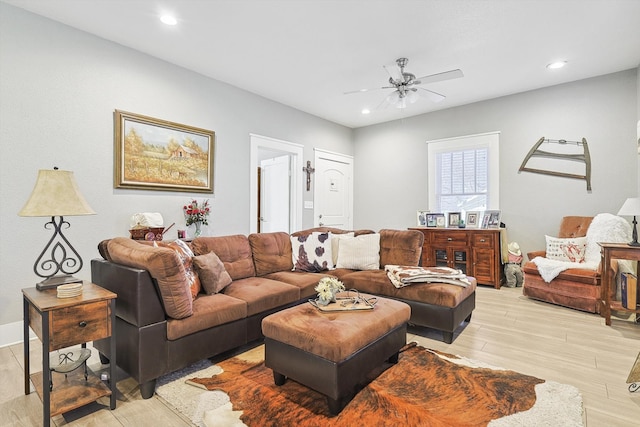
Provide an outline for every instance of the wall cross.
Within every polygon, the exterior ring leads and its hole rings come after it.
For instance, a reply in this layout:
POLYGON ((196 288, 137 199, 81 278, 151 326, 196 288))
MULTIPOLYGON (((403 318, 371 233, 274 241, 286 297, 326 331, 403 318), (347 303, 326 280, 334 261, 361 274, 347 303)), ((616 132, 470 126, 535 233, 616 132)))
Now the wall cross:
POLYGON ((311 162, 307 161, 306 165, 307 166, 302 168, 305 173, 306 171, 306 179, 307 191, 310 191, 311 175, 311 173, 315 172, 315 168, 311 167, 311 162))

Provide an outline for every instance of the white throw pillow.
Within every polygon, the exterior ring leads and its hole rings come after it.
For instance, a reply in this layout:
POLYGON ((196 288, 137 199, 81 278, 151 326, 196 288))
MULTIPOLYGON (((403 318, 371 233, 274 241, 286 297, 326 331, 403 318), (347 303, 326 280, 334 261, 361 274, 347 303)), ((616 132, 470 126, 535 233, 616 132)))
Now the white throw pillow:
POLYGON ((546 258, 551 259, 568 262, 581 263, 585 262, 585 255, 587 243, 587 237, 565 238, 558 238, 546 235, 545 234, 546 244, 546 258))
POLYGON ((354 238, 354 232, 347 232, 349 233, 337 234, 331 234, 331 238, 332 254, 333 265, 337 265, 337 261, 338 257, 340 240, 347 238, 354 238))
POLYGON ((314 232, 308 235, 295 237, 291 235, 293 271, 318 272, 333 269, 334 267, 332 253, 331 233, 327 232, 323 233, 318 232, 314 232))
POLYGON ((376 233, 374 234, 366 234, 351 238, 345 238, 340 240, 338 257, 337 262, 337 268, 343 268, 361 270, 376 270, 380 268, 380 234, 376 233))

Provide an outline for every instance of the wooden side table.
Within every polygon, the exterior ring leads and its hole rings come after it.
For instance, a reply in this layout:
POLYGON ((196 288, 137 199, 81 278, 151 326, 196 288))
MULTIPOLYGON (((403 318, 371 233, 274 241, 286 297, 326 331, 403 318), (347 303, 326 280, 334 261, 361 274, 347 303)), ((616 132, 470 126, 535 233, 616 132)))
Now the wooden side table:
POLYGON ((94 284, 85 282, 82 295, 69 298, 57 298, 57 289, 38 290, 34 287, 23 289, 24 343, 24 377, 25 395, 30 393, 30 378, 43 402, 43 426, 49 426, 51 417, 61 414, 95 401, 104 396, 110 396, 110 409, 116 409, 116 397, 115 306, 116 294, 94 284), (84 373, 79 369, 68 374, 52 373, 53 389, 49 385, 50 362, 49 352, 80 344, 86 349, 86 342, 110 337, 110 352, 109 387, 101 379, 91 373, 86 380, 84 373), (30 375, 29 339, 29 326, 42 342, 42 371, 30 375))
POLYGON ((611 326, 611 310, 632 312, 636 312, 636 317, 640 313, 640 309, 628 309, 622 306, 620 301, 611 300, 611 292, 612 286, 615 282, 614 273, 611 267, 611 259, 635 260, 639 265, 640 261, 640 247, 631 246, 624 243, 598 243, 601 247, 602 276, 601 281, 600 315, 605 318, 606 325, 611 326))

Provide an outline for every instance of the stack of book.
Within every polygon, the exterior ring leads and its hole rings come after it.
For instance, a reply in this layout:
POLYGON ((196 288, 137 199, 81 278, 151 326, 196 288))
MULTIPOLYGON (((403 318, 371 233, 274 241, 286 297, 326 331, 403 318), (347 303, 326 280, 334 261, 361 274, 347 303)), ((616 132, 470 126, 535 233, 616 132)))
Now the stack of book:
POLYGON ((637 276, 631 273, 622 272, 620 277, 621 281, 621 302, 623 307, 625 308, 634 310, 637 309, 640 298, 638 290, 637 281, 637 276))

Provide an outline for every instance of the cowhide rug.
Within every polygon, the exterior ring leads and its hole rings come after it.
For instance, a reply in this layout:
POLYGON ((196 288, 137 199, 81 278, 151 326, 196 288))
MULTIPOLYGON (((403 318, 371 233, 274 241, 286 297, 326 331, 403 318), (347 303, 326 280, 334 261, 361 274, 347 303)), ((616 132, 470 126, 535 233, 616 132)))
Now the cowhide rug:
POLYGON ((330 417, 325 397, 291 380, 279 387, 274 384, 272 371, 264 366, 262 346, 214 365, 204 366, 205 371, 194 372, 195 368, 161 379, 157 394, 190 418, 198 426, 471 426, 582 426, 582 398, 575 387, 544 380, 410 344, 401 351, 398 364, 381 367, 381 372, 357 394, 338 416, 330 417))

